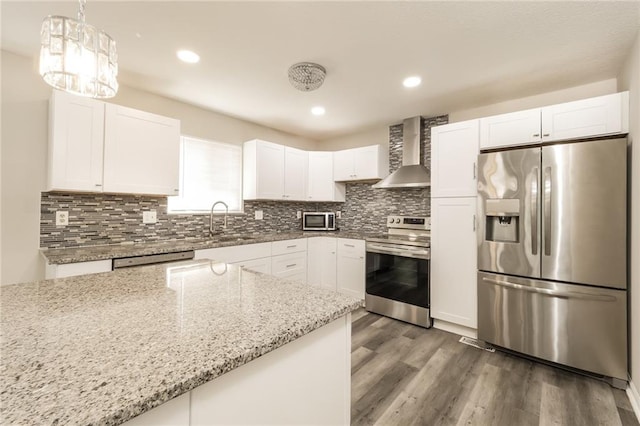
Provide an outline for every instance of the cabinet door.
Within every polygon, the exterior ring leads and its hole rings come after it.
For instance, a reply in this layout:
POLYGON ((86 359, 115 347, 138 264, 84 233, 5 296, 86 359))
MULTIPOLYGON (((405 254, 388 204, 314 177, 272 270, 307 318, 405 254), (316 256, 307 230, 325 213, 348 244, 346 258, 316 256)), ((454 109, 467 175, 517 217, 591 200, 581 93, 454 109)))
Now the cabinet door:
POLYGON ((336 283, 336 259, 337 239, 332 237, 315 237, 308 239, 307 264, 307 282, 312 285, 329 289, 335 291, 337 290, 336 283))
POLYGON ((306 151, 288 147, 285 147, 284 154, 284 198, 288 200, 306 200, 307 175, 308 159, 308 155, 306 151))
POLYGON ((338 238, 337 245, 337 285, 338 291, 364 300, 365 290, 365 242, 362 240, 357 240, 338 238))
POLYGON ((354 168, 354 151, 352 149, 339 151, 334 152, 333 163, 333 176, 335 181, 346 181, 353 180, 355 175, 354 168))
POLYGON ((306 283, 307 269, 307 251, 292 253, 271 257, 271 272, 273 276, 277 277, 306 283))
POLYGON ((104 191, 126 193, 165 195, 177 195, 179 190, 180 124, 178 120, 112 104, 107 104, 105 118, 104 181, 104 191))
POLYGON ((502 147, 507 146, 514 146, 539 142, 541 141, 541 112, 540 108, 532 109, 488 117, 480 119, 480 149, 485 149, 502 147))
POLYGON ((49 141, 48 164, 48 190, 67 190, 101 192, 103 183, 103 156, 105 104, 96 100, 72 95, 54 90, 50 101, 49 112, 49 141))
POLYGON ((628 132, 628 92, 622 92, 578 101, 565 103, 542 108, 542 137, 543 141, 563 140, 591 136, 624 133, 628 132))
POLYGON ((307 195, 307 200, 312 201, 345 201, 344 197, 345 193, 344 184, 336 183, 333 177, 333 152, 309 152, 307 195))
POLYGON ((477 310, 476 267, 477 263, 476 220, 476 197, 466 197, 464 198, 431 198, 431 205, 431 313, 434 318, 472 328, 477 328, 477 310))
POLYGON ((379 148, 378 144, 373 146, 363 147, 354 149, 354 179, 367 179, 380 178, 379 161, 379 148))
POLYGON ((284 191, 284 146, 263 141, 258 141, 256 147, 256 197, 259 199, 283 199, 284 191))
POLYGON ((475 196, 477 192, 476 184, 477 180, 477 156, 479 152, 479 120, 468 121, 433 127, 431 131, 432 154, 431 159, 431 197, 450 197, 475 196))

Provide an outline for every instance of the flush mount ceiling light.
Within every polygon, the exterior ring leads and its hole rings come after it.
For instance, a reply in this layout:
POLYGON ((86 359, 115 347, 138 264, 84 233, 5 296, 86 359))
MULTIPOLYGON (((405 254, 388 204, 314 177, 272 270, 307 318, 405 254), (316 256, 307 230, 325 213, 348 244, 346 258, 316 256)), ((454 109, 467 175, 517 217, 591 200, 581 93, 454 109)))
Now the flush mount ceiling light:
POLYGON ((418 87, 421 83, 421 78, 418 76, 412 76, 405 78, 403 81, 403 86, 409 88, 418 87))
POLYGON ((109 98, 116 95, 118 88, 117 76, 118 71, 116 43, 108 34, 85 22, 84 11, 86 0, 79 0, 78 20, 62 16, 48 16, 43 21, 41 29, 41 45, 39 71, 45 82, 55 88, 77 95, 96 98, 109 98))
POLYGON ((178 51, 177 52, 177 57, 182 61, 186 63, 194 64, 199 62, 200 60, 200 56, 194 52, 189 50, 180 50, 178 51))
POLYGON ((318 64, 307 62, 302 62, 293 65, 289 68, 288 73, 289 80, 292 86, 298 90, 306 92, 316 90, 323 84, 326 72, 325 68, 318 64))
POLYGON ((316 116, 320 116, 324 115, 326 111, 324 107, 322 106, 316 106, 311 109, 311 113, 316 116))

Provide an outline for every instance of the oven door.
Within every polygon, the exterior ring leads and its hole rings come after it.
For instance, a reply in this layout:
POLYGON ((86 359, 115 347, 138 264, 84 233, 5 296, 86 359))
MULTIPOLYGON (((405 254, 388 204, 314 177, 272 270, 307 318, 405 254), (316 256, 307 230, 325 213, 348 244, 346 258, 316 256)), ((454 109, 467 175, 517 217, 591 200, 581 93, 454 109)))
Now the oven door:
POLYGON ((423 253, 415 252, 416 247, 410 248, 399 246, 387 247, 377 244, 368 244, 366 256, 366 293, 375 296, 425 308, 429 308, 429 268, 428 249, 422 249, 423 253))

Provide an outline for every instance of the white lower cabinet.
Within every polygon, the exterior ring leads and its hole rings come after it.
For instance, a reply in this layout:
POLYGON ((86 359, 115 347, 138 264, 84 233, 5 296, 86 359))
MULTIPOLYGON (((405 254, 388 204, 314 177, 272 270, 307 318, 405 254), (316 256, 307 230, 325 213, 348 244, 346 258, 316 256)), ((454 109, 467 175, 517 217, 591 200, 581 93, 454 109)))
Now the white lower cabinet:
POLYGON ((95 273, 108 272, 112 270, 112 259, 107 260, 93 261, 65 264, 47 264, 45 268, 45 279, 51 279, 68 277, 95 273))
POLYGON ((312 285, 329 289, 335 291, 337 290, 337 239, 333 237, 314 237, 308 239, 307 259, 307 282, 312 285))
POLYGON ((255 244, 221 247, 208 249, 196 250, 194 257, 196 259, 209 259, 229 263, 238 263, 256 259, 266 258, 270 258, 272 253, 271 246, 272 243, 259 243, 255 244))
POLYGON ((477 278, 476 201, 476 197, 463 197, 459 198, 431 198, 431 314, 435 319, 475 329, 477 325, 477 278))
POLYGON ((280 278, 306 283, 307 277, 307 251, 303 251, 275 256, 271 257, 271 275, 280 278))
POLYGON ((365 290, 365 240, 337 238, 337 260, 336 258, 337 287, 338 291, 364 300, 365 290))

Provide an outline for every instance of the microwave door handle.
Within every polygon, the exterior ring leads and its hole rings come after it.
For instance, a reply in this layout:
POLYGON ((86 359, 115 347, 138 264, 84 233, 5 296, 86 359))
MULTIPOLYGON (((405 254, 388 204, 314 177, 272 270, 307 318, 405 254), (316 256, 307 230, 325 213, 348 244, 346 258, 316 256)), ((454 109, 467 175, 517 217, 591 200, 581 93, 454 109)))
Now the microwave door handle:
POLYGON ((544 198, 543 207, 544 211, 543 215, 544 221, 544 255, 549 256, 551 255, 551 187, 552 183, 551 176, 551 167, 546 167, 544 171, 544 198))
POLYGON ((536 166, 533 170, 533 177, 531 183, 531 215, 530 219, 531 223, 531 249, 533 255, 537 255, 538 247, 538 234, 537 236, 538 228, 538 214, 537 216, 538 205, 537 201, 538 197, 538 188, 539 170, 536 166))

